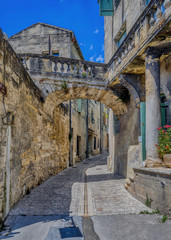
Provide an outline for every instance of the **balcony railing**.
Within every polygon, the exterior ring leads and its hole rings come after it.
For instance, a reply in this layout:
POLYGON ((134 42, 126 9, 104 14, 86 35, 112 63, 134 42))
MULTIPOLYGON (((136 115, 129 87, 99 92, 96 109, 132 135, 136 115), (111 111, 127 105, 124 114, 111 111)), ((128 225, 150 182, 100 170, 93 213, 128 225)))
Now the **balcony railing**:
POLYGON ((134 59, 134 58, 141 49, 152 40, 153 37, 157 35, 157 34, 167 22, 169 18, 168 14, 167 16, 167 11, 171 4, 171 0, 151 0, 138 19, 131 29, 130 31, 120 46, 111 59, 108 64, 109 72, 109 81, 111 81, 117 77, 117 76, 124 67, 126 67, 129 62, 134 59))
POLYGON ((25 67, 30 73, 46 73, 46 74, 50 73, 53 75, 61 77, 69 77, 80 78, 89 79, 87 80, 95 79, 99 81, 105 81, 107 72, 107 65, 105 64, 91 62, 74 59, 58 57, 47 55, 49 56, 45 56, 37 54, 18 54, 18 55, 22 60, 25 67))

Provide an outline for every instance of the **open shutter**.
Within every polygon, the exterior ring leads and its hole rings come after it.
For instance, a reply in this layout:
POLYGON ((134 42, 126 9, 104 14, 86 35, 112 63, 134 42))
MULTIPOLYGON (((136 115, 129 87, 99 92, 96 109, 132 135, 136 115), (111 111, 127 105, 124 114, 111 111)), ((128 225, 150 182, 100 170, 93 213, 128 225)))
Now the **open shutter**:
POLYGON ((161 103, 161 125, 162 127, 166 125, 167 123, 167 116, 166 118, 167 114, 167 106, 168 108, 167 102, 163 102, 165 103, 161 103))
POLYGON ((99 0, 100 10, 100 16, 113 16, 113 0, 99 0))
POLYGON ((82 103, 81 99, 78 99, 78 112, 81 113, 82 107, 82 103))

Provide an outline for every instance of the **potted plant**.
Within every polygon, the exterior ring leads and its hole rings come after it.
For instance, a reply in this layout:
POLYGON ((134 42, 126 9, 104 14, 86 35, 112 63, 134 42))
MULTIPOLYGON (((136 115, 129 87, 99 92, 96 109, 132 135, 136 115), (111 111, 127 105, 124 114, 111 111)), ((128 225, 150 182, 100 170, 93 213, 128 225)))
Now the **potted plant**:
POLYGON ((164 161, 166 167, 167 167, 171 168, 171 125, 166 125, 163 127, 158 128, 159 133, 158 140, 158 144, 155 145, 157 148, 158 153, 160 158, 164 161))

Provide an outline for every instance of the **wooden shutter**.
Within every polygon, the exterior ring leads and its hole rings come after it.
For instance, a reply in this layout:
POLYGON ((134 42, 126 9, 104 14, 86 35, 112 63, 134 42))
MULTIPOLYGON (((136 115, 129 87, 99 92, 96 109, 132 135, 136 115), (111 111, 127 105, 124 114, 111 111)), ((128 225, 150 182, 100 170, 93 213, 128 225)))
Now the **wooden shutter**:
POLYGON ((113 16, 113 0, 99 0, 100 10, 100 16, 113 16))

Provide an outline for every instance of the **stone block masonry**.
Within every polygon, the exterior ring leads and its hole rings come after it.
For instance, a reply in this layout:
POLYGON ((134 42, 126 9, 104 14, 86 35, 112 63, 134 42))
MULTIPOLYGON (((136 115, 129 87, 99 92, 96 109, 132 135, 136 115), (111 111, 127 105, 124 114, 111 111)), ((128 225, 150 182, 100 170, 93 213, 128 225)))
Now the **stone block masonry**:
POLYGON ((12 48, 0 33, 0 82, 1 86, 5 86, 6 92, 6 96, 0 91, 0 117, 4 117, 4 123, 9 123, 9 125, 4 125, 0 119, 0 219, 4 219, 8 213, 9 210, 32 188, 39 184, 50 176, 58 173, 62 170, 67 167, 67 163, 69 156, 69 128, 68 126, 69 118, 67 110, 64 106, 55 107, 52 116, 44 109, 44 105, 40 90, 35 85, 27 73, 22 64, 20 59, 16 55, 12 48), (7 119, 6 113, 10 113, 8 117, 9 121, 7 119))
POLYGON ((157 169, 141 168, 134 168, 134 180, 131 180, 129 186, 127 184, 128 190, 133 196, 137 198, 144 203, 150 204, 152 208, 156 209, 157 208, 162 212, 171 216, 171 187, 170 189, 171 181, 171 170, 166 168, 157 169))

